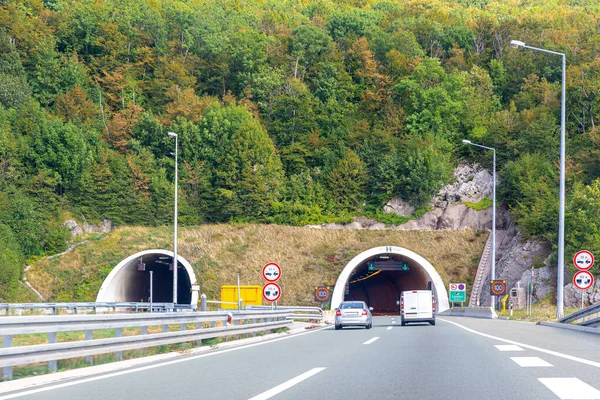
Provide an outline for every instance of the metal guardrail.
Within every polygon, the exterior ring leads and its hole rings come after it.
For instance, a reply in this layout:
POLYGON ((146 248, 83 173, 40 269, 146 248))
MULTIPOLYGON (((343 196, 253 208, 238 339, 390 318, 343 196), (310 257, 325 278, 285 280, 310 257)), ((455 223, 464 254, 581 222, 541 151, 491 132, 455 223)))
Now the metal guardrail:
POLYGON ((60 309, 77 314, 79 310, 84 310, 96 312, 103 311, 115 311, 119 310, 130 311, 154 311, 163 312, 177 310, 182 310, 193 309, 192 305, 186 304, 161 303, 121 302, 104 302, 100 303, 94 302, 81 302, 77 303, 0 303, 0 316, 3 312, 9 315, 11 311, 20 312, 31 310, 40 310, 51 311, 55 316, 60 309))
POLYGON ((0 318, 0 334, 3 346, 0 350, 0 365, 3 369, 2 376, 7 379, 12 379, 12 366, 49 361, 49 368, 53 371, 57 370, 56 360, 117 352, 117 358, 122 359, 122 351, 183 342, 194 341, 218 337, 245 334, 251 334, 289 326, 293 322, 290 318, 293 313, 289 310, 254 310, 254 311, 167 313, 84 315, 39 316, 5 317, 0 318), (31 334, 48 333, 48 344, 20 346, 12 346, 12 335, 31 334), (85 340, 56 343, 57 332, 71 332, 74 331, 85 331, 85 340), (92 331, 100 329, 115 329, 115 338, 93 339, 92 331), (141 334, 134 336, 122 336, 124 327, 141 327, 141 334), (162 326, 162 333, 147 334, 147 326, 162 326), (168 325, 178 324, 180 331, 168 332, 168 325), (196 324, 195 329, 186 329, 188 324, 196 324), (210 327, 202 327, 202 323, 210 323, 210 327), (220 322, 223 326, 216 326, 220 322))
POLYGON ((276 308, 272 308, 272 306, 249 306, 251 305, 245 307, 246 310, 269 310, 273 309, 278 310, 291 311, 292 313, 289 318, 294 319, 319 320, 323 320, 323 311, 320 307, 298 306, 277 306, 276 308))
POLYGON ((584 320, 576 324, 581 326, 585 326, 596 327, 600 326, 600 316, 598 315, 594 318, 585 320, 594 314, 600 314, 600 303, 596 303, 587 307, 583 309, 570 314, 566 316, 559 320, 559 322, 564 323, 568 323, 573 322, 579 320, 584 320))

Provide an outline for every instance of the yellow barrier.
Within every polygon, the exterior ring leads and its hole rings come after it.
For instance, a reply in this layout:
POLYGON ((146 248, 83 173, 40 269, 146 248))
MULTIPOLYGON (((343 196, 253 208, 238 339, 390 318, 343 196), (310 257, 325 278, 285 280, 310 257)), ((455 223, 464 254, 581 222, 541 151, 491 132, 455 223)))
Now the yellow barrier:
MULTIPOLYGON (((242 300, 242 309, 247 305, 262 305, 262 287, 258 285, 249 285, 245 286, 240 286, 240 297, 242 300)), ((233 304, 221 304, 221 309, 237 309, 238 293, 238 287, 235 285, 223 285, 221 288, 221 301, 235 303, 233 304)))

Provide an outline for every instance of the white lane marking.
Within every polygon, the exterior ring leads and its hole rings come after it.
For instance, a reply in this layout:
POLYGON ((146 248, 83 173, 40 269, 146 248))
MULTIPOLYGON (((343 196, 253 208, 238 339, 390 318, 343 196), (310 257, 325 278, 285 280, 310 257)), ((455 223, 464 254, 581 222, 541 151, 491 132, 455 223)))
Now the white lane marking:
POLYGON ((379 337, 374 337, 365 342, 363 344, 367 345, 372 343, 379 339, 379 337))
POLYGON ((597 362, 585 359, 554 351, 534 346, 529 345, 511 340, 502 338, 495 336, 476 331, 470 328, 465 327, 457 323, 445 319, 437 318, 440 320, 452 324, 472 333, 492 339, 499 341, 516 345, 529 349, 537 351, 559 357, 584 364, 600 368, 600 362, 597 362))
POLYGON ((552 367, 553 365, 549 363, 538 357, 511 357, 512 360, 520 366, 523 367, 552 367))
POLYGON ((574 400, 585 399, 589 400, 600 399, 600 391, 580 380, 576 378, 539 378, 538 380, 543 384, 562 400, 574 400))
POLYGON ((392 330, 392 327, 391 326, 389 327, 387 327, 386 330, 389 330, 387 331, 392 330))
POLYGON ((292 387, 301 382, 322 371, 327 368, 319 367, 321 368, 315 368, 308 371, 279 385, 271 389, 249 399, 250 400, 266 400, 292 387))
POLYGON ((495 346, 498 350, 503 352, 512 351, 524 351, 524 349, 516 345, 495 345, 495 346))
POLYGON ((393 324, 395 324, 397 322, 393 320, 392 323, 393 324))
POLYGON ((6 400, 43 392, 66 387, 113 377, 147 370, 179 363, 217 355, 247 348, 263 345, 293 338, 309 334, 326 329, 331 329, 331 325, 323 328, 313 330, 284 337, 232 348, 222 350, 218 350, 213 352, 196 356, 186 357, 179 359, 132 369, 125 370, 104 375, 64 383, 41 388, 23 391, 18 393, 0 396, 0 400, 6 400))

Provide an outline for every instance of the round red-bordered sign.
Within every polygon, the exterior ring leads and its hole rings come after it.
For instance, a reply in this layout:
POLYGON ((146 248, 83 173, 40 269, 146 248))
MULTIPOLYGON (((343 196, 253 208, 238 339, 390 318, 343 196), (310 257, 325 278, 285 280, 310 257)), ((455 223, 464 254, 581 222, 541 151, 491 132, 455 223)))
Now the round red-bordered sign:
POLYGON ((328 287, 324 286, 320 286, 316 288, 315 289, 315 299, 318 301, 324 302, 328 300, 329 300, 330 292, 328 287))
POLYGON ((491 295, 504 295, 506 291, 506 280, 492 280, 491 283, 491 295))
POLYGON ((263 297, 269 302, 274 302, 278 300, 280 298, 281 294, 281 290, 280 286, 275 283, 267 283, 263 288, 263 297))
POLYGON ((276 282, 281 276, 281 272, 282 274, 281 268, 278 264, 274 263, 268 263, 263 267, 262 272, 263 278, 269 282, 276 282))
POLYGON ((578 271, 573 277, 573 282, 574 286, 581 290, 586 290, 592 286, 593 286, 594 282, 594 278, 592 274, 590 272, 586 271, 578 271))
POLYGON ((590 251, 584 250, 579 250, 575 255, 573 259, 574 264, 578 269, 582 271, 586 271, 590 269, 593 265, 595 260, 593 255, 590 251))

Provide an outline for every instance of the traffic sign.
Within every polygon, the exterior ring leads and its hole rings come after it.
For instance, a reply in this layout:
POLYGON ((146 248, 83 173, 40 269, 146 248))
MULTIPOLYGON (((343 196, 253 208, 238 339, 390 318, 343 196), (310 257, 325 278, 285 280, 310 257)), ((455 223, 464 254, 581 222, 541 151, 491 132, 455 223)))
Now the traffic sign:
POLYGON ((506 291, 506 280, 491 280, 491 293, 489 294, 496 296, 504 295, 506 291))
POLYGON ((593 254, 589 251, 585 250, 581 250, 576 253, 573 260, 576 267, 580 270, 584 271, 589 270, 593 266, 594 262, 594 258, 593 254))
POLYGON ((574 276, 573 278, 573 282, 574 286, 581 290, 585 290, 591 287, 594 283, 594 278, 592 274, 590 272, 586 271, 578 271, 574 276))
POLYGON ((461 303, 466 301, 466 284, 462 283, 450 283, 449 287, 450 289, 450 302, 461 302, 461 303))
POLYGON ((269 302, 274 302, 278 300, 280 298, 281 294, 281 289, 279 285, 275 283, 267 283, 263 288, 263 297, 269 302))
POLYGON ((262 272, 263 278, 269 282, 276 282, 281 276, 281 269, 279 265, 275 263, 268 263, 263 267, 262 272))
POLYGON ((330 292, 329 287, 325 286, 319 286, 315 288, 315 295, 314 297, 316 302, 326 302, 329 300, 330 296, 330 292))

